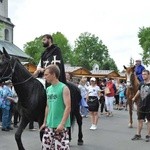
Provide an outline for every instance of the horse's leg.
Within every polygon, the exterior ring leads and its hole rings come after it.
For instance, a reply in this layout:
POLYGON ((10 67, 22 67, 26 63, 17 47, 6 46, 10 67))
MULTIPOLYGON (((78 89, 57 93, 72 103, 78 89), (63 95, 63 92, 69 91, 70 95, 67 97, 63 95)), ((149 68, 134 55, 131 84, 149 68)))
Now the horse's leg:
POLYGON ((83 140, 82 137, 83 139, 82 128, 82 118, 80 112, 80 108, 78 107, 74 112, 74 114, 76 118, 78 126, 78 145, 83 145, 83 140))
POLYGON ((19 150, 25 150, 22 143, 21 138, 22 133, 25 128, 29 122, 28 119, 24 118, 22 118, 19 126, 15 134, 15 137, 18 147, 19 150))
POLYGON ((128 101, 126 97, 125 108, 126 112, 128 109, 128 101))
MULTIPOLYGON (((71 121, 71 126, 75 125, 74 124, 74 115, 72 111, 71 111, 70 115, 71 121)), ((71 141, 72 137, 71 136, 71 127, 69 127, 68 130, 69 137, 69 141, 71 141)))
POLYGON ((132 125, 133 121, 132 118, 132 114, 133 104, 131 99, 128 100, 129 108, 129 115, 130 119, 129 117, 130 120, 128 126, 130 128, 134 127, 132 125))
MULTIPOLYGON (((38 121, 39 129, 41 127, 44 121, 44 116, 42 117, 40 117, 38 121)), ((44 133, 44 129, 40 131, 40 139, 42 142, 42 138, 44 133)))

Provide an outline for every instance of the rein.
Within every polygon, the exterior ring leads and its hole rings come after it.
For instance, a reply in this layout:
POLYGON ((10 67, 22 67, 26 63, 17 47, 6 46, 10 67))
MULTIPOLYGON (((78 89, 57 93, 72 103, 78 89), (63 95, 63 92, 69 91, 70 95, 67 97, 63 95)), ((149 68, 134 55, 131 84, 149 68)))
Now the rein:
POLYGON ((31 76, 25 80, 21 82, 15 83, 12 84, 14 85, 18 85, 23 84, 30 80, 30 79, 34 77, 32 76, 31 76))
MULTIPOLYGON (((12 68, 11 63, 8 64, 1 78, 3 81, 4 79, 4 81, 9 79, 12 80, 12 77, 15 71, 16 66, 17 62, 17 61, 16 59, 12 68), (9 65, 12 71, 11 72, 8 76, 4 77, 3 77, 8 69, 9 65)), ((14 85, 18 85, 23 84, 30 80, 30 79, 34 77, 32 76, 31 76, 25 80, 21 82, 15 83, 12 84, 14 85)))

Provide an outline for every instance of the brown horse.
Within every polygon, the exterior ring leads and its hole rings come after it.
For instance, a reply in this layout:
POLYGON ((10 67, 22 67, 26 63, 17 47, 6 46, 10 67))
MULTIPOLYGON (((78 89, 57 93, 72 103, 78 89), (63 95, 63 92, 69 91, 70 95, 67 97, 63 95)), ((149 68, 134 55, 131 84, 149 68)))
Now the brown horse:
MULTIPOLYGON (((124 66, 124 68, 126 71, 126 77, 127 87, 126 92, 127 102, 129 106, 129 114, 130 118, 128 126, 131 128, 134 126, 132 126, 133 122, 132 115, 133 114, 132 109, 133 111, 133 103, 132 99, 135 95, 138 90, 139 84, 139 82, 134 72, 135 68, 135 66, 128 67, 124 66)), ((135 102, 138 107, 138 98, 133 102, 135 102)))

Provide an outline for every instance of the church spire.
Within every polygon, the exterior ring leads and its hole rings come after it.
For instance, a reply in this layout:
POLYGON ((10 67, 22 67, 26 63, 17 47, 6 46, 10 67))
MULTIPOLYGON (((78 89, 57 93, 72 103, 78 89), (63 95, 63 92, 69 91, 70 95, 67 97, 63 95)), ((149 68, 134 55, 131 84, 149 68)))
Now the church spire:
POLYGON ((8 18, 8 0, 0 0, 0 15, 3 17, 8 18))
POLYGON ((1 30, 2 36, 1 34, 0 40, 6 41, 12 43, 13 43, 13 30, 14 26, 11 21, 9 17, 8 19, 8 0, 0 0, 0 22, 3 26, 2 31, 1 30))

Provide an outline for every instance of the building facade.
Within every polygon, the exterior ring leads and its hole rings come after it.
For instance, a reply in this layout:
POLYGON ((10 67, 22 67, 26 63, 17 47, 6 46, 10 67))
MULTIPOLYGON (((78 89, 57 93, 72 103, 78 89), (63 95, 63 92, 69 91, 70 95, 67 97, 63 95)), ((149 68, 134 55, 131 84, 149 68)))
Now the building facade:
POLYGON ((0 0, 0 23, 2 24, 1 35, 1 40, 11 42, 9 43, 13 43, 13 32, 14 24, 12 23, 10 18, 8 18, 8 0, 0 0))
POLYGON ((8 0, 0 0, 0 28, 1 26, 0 35, 0 49, 1 51, 4 46, 5 48, 9 54, 13 56, 17 56, 21 61, 27 61, 28 58, 31 58, 29 56, 13 43, 13 31, 14 25, 11 21, 11 20, 8 16, 8 0))

